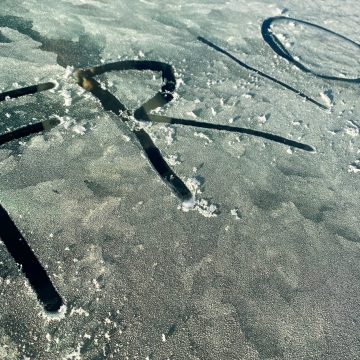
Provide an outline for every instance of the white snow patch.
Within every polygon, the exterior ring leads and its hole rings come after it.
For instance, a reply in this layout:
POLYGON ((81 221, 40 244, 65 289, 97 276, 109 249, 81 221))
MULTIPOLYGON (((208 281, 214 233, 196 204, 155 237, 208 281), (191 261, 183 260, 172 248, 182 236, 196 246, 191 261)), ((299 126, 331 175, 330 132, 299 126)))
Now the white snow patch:
POLYGON ((172 154, 174 155, 170 155, 164 159, 170 164, 168 165, 175 166, 179 164, 181 164, 181 161, 179 161, 179 155, 177 154, 172 154))
POLYGON ((89 314, 87 311, 80 307, 81 308, 75 308, 71 309, 71 311, 69 315, 69 316, 78 315, 83 315, 88 318, 89 314))
POLYGON ((209 143, 210 143, 214 142, 205 134, 201 132, 194 132, 194 136, 197 137, 204 139, 209 143))
POLYGON ((349 165, 348 168, 348 172, 351 173, 357 174, 355 173, 360 173, 360 160, 356 160, 356 161, 349 165))
POLYGON ((40 313, 43 318, 48 321, 59 321, 65 318, 66 313, 67 311, 67 307, 66 305, 62 305, 57 313, 52 313, 47 311, 43 311, 40 313))
POLYGON ((230 211, 232 216, 234 216, 236 220, 241 220, 241 217, 239 217, 239 209, 235 209, 237 208, 233 209, 230 211))

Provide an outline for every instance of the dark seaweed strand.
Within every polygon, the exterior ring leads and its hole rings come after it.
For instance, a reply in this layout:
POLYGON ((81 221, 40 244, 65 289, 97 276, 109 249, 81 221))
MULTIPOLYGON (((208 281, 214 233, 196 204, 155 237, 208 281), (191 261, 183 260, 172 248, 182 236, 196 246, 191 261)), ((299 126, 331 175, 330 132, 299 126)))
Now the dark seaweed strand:
POLYGON ((294 93, 323 109, 328 110, 326 106, 315 100, 303 93, 289 85, 263 72, 255 68, 250 66, 238 59, 227 51, 221 48, 205 38, 198 35, 197 39, 203 43, 207 45, 213 49, 225 55, 231 59, 244 68, 257 74, 258 75, 263 77, 277 84, 294 93))
POLYGON ((271 48, 276 54, 284 58, 304 72, 309 73, 317 77, 328 80, 340 81, 344 82, 353 83, 360 83, 360 78, 349 79, 326 75, 314 72, 295 59, 271 30, 271 27, 273 23, 281 21, 291 21, 299 23, 307 26, 312 27, 333 35, 341 39, 354 45, 360 49, 360 45, 352 40, 340 34, 316 24, 311 23, 306 21, 300 20, 293 18, 281 16, 272 17, 265 19, 262 25, 261 30, 262 36, 264 40, 271 48))
MULTIPOLYGON (((63 304, 62 299, 52 283, 46 271, 40 263, 36 256, 9 215, 4 208, 0 204, 0 237, 9 252, 24 274, 36 294, 39 301, 47 312, 57 312, 63 304)), ((0 146, 16 139, 20 139, 29 135, 48 130, 58 125, 61 121, 52 119, 25 126, 5 134, 0 135, 0 146)), ((36 93, 36 92, 48 90, 54 87, 54 83, 46 83, 13 90, 0 94, 0 101, 4 101, 8 98, 18 98, 22 96, 36 93)))
MULTIPOLYGON (((164 81, 161 91, 153 97, 153 101, 159 100, 163 104, 173 99, 171 93, 175 88, 175 78, 171 66, 160 62, 152 61, 126 61, 121 62, 112 63, 91 68, 78 72, 79 84, 85 89, 91 92, 95 97, 99 99, 105 110, 110 111, 119 116, 123 122, 128 121, 128 111, 122 103, 113 95, 109 91, 102 89, 100 85, 93 77, 93 76, 105 73, 109 71, 130 70, 130 69, 141 70, 161 71, 164 81)), ((165 183, 169 186, 179 199, 183 201, 191 199, 192 195, 190 191, 182 181, 169 166, 152 140, 145 130, 135 128, 133 132, 143 149, 148 159, 153 167, 165 183)))

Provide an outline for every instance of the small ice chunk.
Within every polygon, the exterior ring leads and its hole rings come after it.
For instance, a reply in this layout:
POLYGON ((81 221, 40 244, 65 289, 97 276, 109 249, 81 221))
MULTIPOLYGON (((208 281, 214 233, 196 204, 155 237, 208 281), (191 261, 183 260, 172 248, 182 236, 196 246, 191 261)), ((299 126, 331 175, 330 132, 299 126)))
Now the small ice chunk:
POLYGON ((187 179, 186 184, 190 190, 191 192, 196 194, 201 193, 200 186, 201 188, 201 184, 202 185, 200 180, 196 177, 192 177, 187 179))
POLYGON ((258 117, 258 123, 261 124, 265 124, 269 118, 270 116, 270 114, 263 114, 259 116, 258 117))
POLYGON ((239 209, 235 209, 237 208, 231 210, 231 215, 235 217, 236 220, 241 220, 241 215, 240 217, 239 209))
POLYGON ((131 139, 129 136, 122 134, 122 138, 127 142, 129 142, 131 139))
POLYGON ((67 80, 68 80, 73 73, 74 71, 74 67, 72 66, 67 66, 65 70, 65 72, 63 76, 64 79, 67 80))
POLYGON ((167 129, 167 133, 166 137, 167 145, 169 145, 173 144, 174 140, 175 133, 175 129, 170 127, 168 128, 167 129))
POLYGON ((359 128, 351 127, 346 127, 345 129, 345 133, 350 136, 355 137, 359 135, 359 128))
POLYGON ((46 320, 51 321, 59 321, 65 318, 66 313, 67 311, 67 307, 66 305, 62 305, 58 311, 56 313, 50 312, 45 311, 41 312, 42 317, 46 320))
POLYGON ((194 132, 194 136, 197 137, 204 139, 209 143, 212 143, 212 140, 205 134, 201 132, 194 132))
POLYGON ((218 209, 216 205, 212 204, 209 203, 208 200, 202 199, 196 201, 195 208, 199 213, 205 217, 209 217, 208 218, 212 217, 216 217, 218 209))
POLYGON ((356 160, 356 161, 349 165, 348 167, 348 171, 349 173, 353 173, 355 174, 360 172, 360 160, 356 160))
POLYGON ((175 166, 181 163, 178 158, 178 154, 173 154, 175 155, 171 155, 167 157, 166 156, 166 161, 170 164, 168 165, 175 166))
POLYGON ((333 95, 332 90, 328 89, 330 90, 325 90, 325 91, 320 93, 320 95, 325 104, 328 108, 331 108, 333 105, 334 96, 333 95))
POLYGON ((192 198, 183 202, 182 202, 181 206, 181 210, 185 212, 187 212, 193 209, 195 205, 195 197, 192 197, 192 198))
POLYGON ((71 106, 72 102, 71 92, 68 90, 67 90, 64 89, 59 91, 59 94, 64 97, 64 105, 67 107, 71 106))
POLYGON ((86 133, 86 128, 83 126, 79 124, 76 125, 72 127, 72 131, 78 134, 83 135, 86 133))

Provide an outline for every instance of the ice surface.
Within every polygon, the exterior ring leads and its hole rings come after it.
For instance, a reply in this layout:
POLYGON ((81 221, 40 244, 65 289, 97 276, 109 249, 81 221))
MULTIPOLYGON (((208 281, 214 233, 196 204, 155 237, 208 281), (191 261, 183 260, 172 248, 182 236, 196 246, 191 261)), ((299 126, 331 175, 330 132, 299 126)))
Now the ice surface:
MULTIPOLYGON (((304 71, 274 52, 262 38, 261 25, 266 18, 282 15, 317 24, 359 43, 359 5, 355 0, 301 1, 194 0, 190 1, 2 0, 0 20, 0 93, 48 81, 57 85, 54 89, 0 102, 0 136, 30 124, 53 119, 61 123, 52 130, 9 142, 0 147, 0 201, 31 247, 66 304, 56 318, 46 313, 30 285, 2 243, 0 247, 0 359, 69 359, 358 359, 360 352, 359 212, 360 158, 358 83, 328 80, 304 71), (174 66, 177 86, 173 100, 152 114, 228 126, 240 126, 277 135, 313 146, 317 151, 308 152, 249 135, 178 125, 147 123, 142 125, 171 167, 195 197, 182 203, 152 168, 132 130, 137 124, 130 115, 130 125, 103 107, 92 94, 79 87, 73 73, 75 68, 97 66, 117 60, 141 60, 161 61, 174 66), (196 39, 201 35, 251 67, 293 87, 332 110, 327 111, 237 63, 196 39)), ((359 78, 359 47, 338 37, 303 24, 285 21, 272 24, 272 31, 291 55, 314 72, 349 78, 359 78)), ((116 96, 132 112, 162 88, 160 72, 130 70, 96 76, 101 86, 116 96)))

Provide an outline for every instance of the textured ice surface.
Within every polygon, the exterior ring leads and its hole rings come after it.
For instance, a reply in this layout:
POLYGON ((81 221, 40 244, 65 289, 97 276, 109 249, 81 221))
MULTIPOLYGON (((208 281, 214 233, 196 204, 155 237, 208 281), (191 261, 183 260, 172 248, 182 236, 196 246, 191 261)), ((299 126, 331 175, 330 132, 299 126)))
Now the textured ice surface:
MULTIPOLYGON (((356 1, 245 1, 206 0, 188 1, 2 0, 0 19, 0 92, 54 80, 56 89, 0 103, 0 135, 32 122, 55 118, 62 123, 51 131, 8 143, 0 148, 0 200, 38 257, 66 304, 66 313, 54 318, 45 313, 37 298, 4 246, 0 245, 0 359, 312 359, 358 359, 360 352, 359 212, 360 200, 359 85, 327 80, 302 71, 274 53, 261 37, 260 26, 265 18, 281 15, 312 22, 360 42, 359 25, 360 7, 356 1), (71 75, 72 67, 84 67, 120 60, 144 59, 160 61, 174 65, 178 86, 175 99, 158 113, 169 116, 266 131, 312 145, 317 152, 310 153, 251 136, 162 124, 148 124, 145 128, 181 180, 191 182, 196 211, 181 211, 181 203, 152 169, 130 129, 79 86, 71 75), (309 95, 333 110, 325 111, 272 82, 249 71, 195 39, 198 34, 214 42, 244 62, 309 95)), ((293 23, 274 24, 273 31, 292 55, 312 70, 338 76, 359 77, 359 49, 322 32, 293 23)), ((161 78, 157 73, 131 71, 101 75, 98 79, 130 109, 135 109, 161 88, 161 78)))

